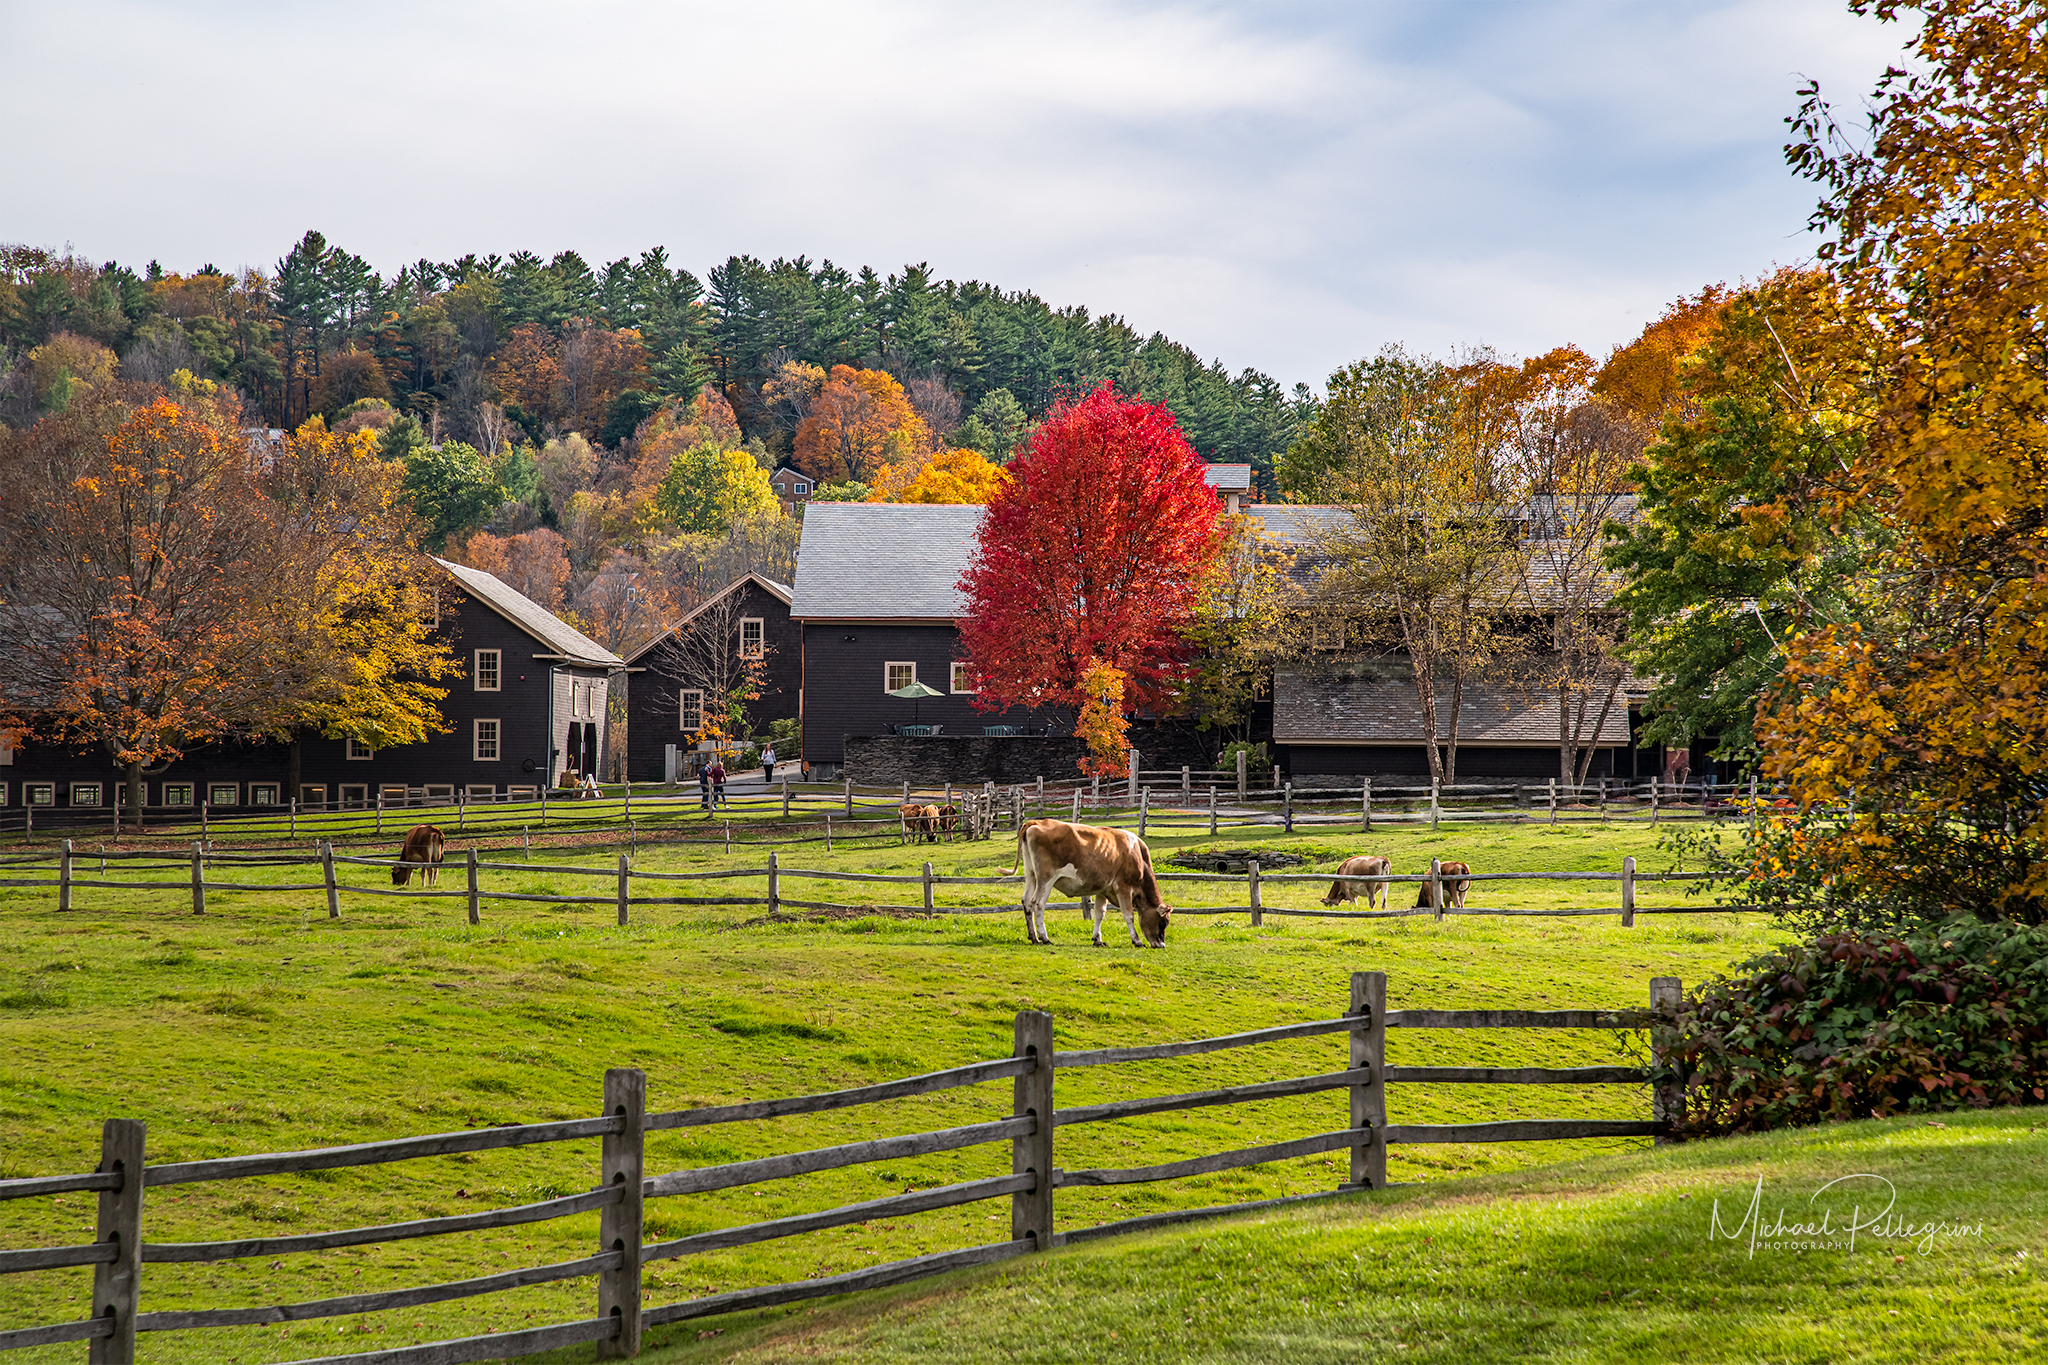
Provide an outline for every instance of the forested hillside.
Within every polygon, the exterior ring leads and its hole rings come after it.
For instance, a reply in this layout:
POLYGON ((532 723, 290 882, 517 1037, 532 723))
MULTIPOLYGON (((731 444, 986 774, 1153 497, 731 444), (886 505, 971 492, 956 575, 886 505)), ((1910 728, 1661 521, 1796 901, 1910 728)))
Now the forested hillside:
MULTIPOLYGON (((1254 463, 1267 476, 1311 399, 1304 385, 1287 394, 1273 377, 1249 369, 1233 374, 1158 333, 1145 336, 1119 316, 1052 307, 1030 291, 935 279, 923 264, 886 276, 805 259, 730 258, 700 279, 656 248, 594 268, 574 251, 415 262, 386 279, 362 259, 310 232, 270 270, 233 274, 208 264, 186 274, 93 263, 31 247, 0 247, 0 337, 15 357, 68 333, 113 349, 129 377, 151 378, 181 368, 238 387, 274 426, 288 427, 374 397, 419 418, 434 435, 462 440, 490 453, 509 436, 537 443, 571 431, 613 449, 666 397, 688 399, 710 380, 730 403, 742 434, 774 455, 789 454, 799 421, 775 382, 786 365, 884 370, 903 383, 939 437, 966 425, 966 444, 1000 458, 1018 422, 1039 418, 1059 389, 1113 382, 1122 392, 1167 404, 1205 459, 1254 463)), ((22 421, 35 394, 11 373, 6 420, 22 421)))

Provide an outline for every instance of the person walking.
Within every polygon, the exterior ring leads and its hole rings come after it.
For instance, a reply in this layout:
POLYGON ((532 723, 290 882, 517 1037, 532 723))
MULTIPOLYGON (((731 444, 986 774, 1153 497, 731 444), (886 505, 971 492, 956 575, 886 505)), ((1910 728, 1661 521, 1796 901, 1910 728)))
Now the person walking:
POLYGON ((774 769, 777 759, 774 749, 771 744, 764 747, 760 754, 764 772, 764 782, 772 784, 774 777, 774 769))
POLYGON ((714 755, 709 771, 713 810, 722 804, 729 806, 724 793, 727 773, 720 758, 714 755))
POLYGON ((702 809, 707 812, 712 811, 712 792, 709 765, 699 764, 697 771, 697 775, 700 788, 700 804, 702 809))

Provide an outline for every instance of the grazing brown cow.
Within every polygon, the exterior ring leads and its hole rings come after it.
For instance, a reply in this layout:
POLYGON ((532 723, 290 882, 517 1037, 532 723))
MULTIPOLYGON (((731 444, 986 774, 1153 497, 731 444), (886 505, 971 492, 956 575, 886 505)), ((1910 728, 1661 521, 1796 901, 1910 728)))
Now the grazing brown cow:
POLYGON ((1352 878, 1390 876, 1392 871, 1390 858, 1378 855, 1355 855, 1345 860, 1337 870, 1336 879, 1321 903, 1332 907, 1342 902, 1355 903, 1360 895, 1364 896, 1368 910, 1388 905, 1388 883, 1348 880, 1352 878))
POLYGON ((949 842, 959 826, 959 811, 953 804, 947 804, 938 808, 938 825, 943 841, 949 842))
POLYGON ((1018 830, 1018 865, 1026 877, 1022 901, 1029 942, 1050 944, 1044 913, 1052 891, 1081 896, 1092 923, 1094 946, 1103 946, 1102 922, 1112 896, 1122 910, 1133 946, 1163 948, 1172 909, 1162 899, 1146 844, 1129 831, 1087 826, 1051 819, 1025 821, 1018 830))
MULTIPOLYGON (((413 827, 407 834, 400 855, 403 864, 425 864, 420 870, 424 884, 431 886, 437 884, 438 866, 443 861, 444 843, 443 833, 438 827, 423 824, 413 827)), ((403 886, 408 884, 414 868, 401 865, 391 868, 394 885, 403 886)))
MULTIPOLYGON (((1463 909, 1471 871, 1468 864, 1461 862, 1444 862, 1439 865, 1440 879, 1450 908, 1463 909)), ((1431 895, 1431 884, 1426 881, 1420 884, 1416 908, 1434 908, 1431 895)))

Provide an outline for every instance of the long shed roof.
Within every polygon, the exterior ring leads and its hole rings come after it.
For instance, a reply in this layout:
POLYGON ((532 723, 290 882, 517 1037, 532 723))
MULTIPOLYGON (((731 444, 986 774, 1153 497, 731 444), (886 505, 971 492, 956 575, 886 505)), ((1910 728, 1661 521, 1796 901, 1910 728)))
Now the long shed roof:
POLYGON ((543 607, 489 573, 443 559, 435 560, 464 590, 567 661, 598 666, 619 666, 625 661, 599 643, 573 628, 543 607))
MULTIPOLYGON (((1339 666, 1332 669, 1281 669, 1274 683, 1274 737, 1278 743, 1418 744, 1424 742, 1424 724, 1412 670, 1406 659, 1390 658, 1339 666)), ((1510 683, 1482 682, 1467 685, 1460 712, 1459 737, 1461 745, 1555 745, 1558 741, 1557 700, 1534 689, 1526 693, 1510 683)), ((1634 690, 1625 685, 1593 744, 1602 747, 1628 743, 1628 703, 1634 690)), ((1437 696, 1438 740, 1448 739, 1450 688, 1443 686, 1437 696)))

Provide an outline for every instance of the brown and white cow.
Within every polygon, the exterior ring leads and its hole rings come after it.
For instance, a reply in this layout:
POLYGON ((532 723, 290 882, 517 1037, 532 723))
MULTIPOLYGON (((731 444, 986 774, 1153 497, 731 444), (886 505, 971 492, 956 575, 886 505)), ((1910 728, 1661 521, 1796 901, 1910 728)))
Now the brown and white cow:
MULTIPOLYGON (((437 884, 438 866, 443 861, 444 843, 443 833, 438 827, 423 824, 413 827, 407 834, 400 855, 403 864, 425 864, 420 869, 423 883, 430 886, 437 884)), ((391 868, 393 884, 400 886, 407 885, 414 868, 400 865, 391 868)))
POLYGON ((1392 876, 1391 859, 1378 855, 1355 855, 1345 860, 1336 871, 1336 879, 1321 903, 1332 907, 1342 902, 1354 903, 1363 894, 1369 910, 1389 904, 1388 883, 1348 880, 1353 878, 1392 876))
POLYGON ((937 807, 925 804, 907 803, 899 807, 902 838, 904 842, 936 841, 939 813, 937 807))
MULTIPOLYGON (((1450 908, 1463 910, 1471 872, 1469 865, 1462 862, 1444 862, 1439 865, 1440 880, 1444 890, 1446 900, 1450 908)), ((1431 884, 1427 881, 1420 883, 1416 908, 1435 908, 1431 896, 1431 884)))
POLYGON ((1044 913, 1052 891, 1083 897, 1084 912, 1092 922, 1094 946, 1102 946, 1103 918, 1113 897, 1122 911, 1133 946, 1163 948, 1172 910, 1161 897, 1146 844, 1129 831, 1074 824, 1050 818, 1025 821, 1018 831, 1018 865, 1026 878, 1022 901, 1029 942, 1051 944, 1044 913))

